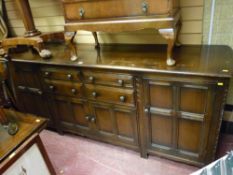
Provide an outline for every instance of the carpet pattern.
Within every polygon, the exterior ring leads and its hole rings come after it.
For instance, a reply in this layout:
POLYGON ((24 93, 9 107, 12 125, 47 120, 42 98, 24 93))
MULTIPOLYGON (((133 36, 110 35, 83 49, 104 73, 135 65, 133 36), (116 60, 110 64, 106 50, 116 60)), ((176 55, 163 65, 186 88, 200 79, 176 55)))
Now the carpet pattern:
POLYGON ((139 153, 120 147, 107 144, 81 137, 67 134, 63 135, 63 136, 51 131, 44 130, 40 135, 43 142, 53 165, 57 174, 70 175, 187 175, 197 170, 198 168, 184 164, 172 161, 154 156, 151 156, 147 159, 141 158, 139 153))

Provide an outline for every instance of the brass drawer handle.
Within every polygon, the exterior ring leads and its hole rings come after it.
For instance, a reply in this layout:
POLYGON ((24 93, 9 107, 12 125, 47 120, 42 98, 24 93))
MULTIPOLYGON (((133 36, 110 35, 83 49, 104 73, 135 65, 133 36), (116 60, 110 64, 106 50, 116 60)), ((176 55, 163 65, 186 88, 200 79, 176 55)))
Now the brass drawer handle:
POLYGON ((43 74, 47 77, 50 76, 50 72, 46 72, 43 74))
POLYGON ((79 14, 81 18, 83 18, 85 13, 85 10, 82 8, 79 9, 79 14))
POLYGON ((97 96, 97 92, 92 92, 92 95, 95 99, 97 96))
POLYGON ((72 90, 71 88, 71 92, 74 94, 78 93, 77 92, 77 90, 73 88, 72 90))
POLYGON ((123 86, 124 82, 124 80, 119 79, 118 82, 119 85, 122 86, 123 86))
POLYGON ((51 85, 50 84, 49 88, 52 92, 53 91, 55 90, 55 86, 51 85))
POLYGON ((120 96, 120 98, 119 98, 121 102, 125 102, 126 98, 125 96, 120 96))
POLYGON ((72 74, 67 74, 68 81, 69 80, 73 79, 72 78, 72 74))
POLYGON ((148 3, 146 2, 142 2, 141 6, 142 10, 143 13, 147 13, 148 11, 148 3))
POLYGON ((88 78, 90 82, 94 82, 94 78, 95 77, 91 76, 88 78))

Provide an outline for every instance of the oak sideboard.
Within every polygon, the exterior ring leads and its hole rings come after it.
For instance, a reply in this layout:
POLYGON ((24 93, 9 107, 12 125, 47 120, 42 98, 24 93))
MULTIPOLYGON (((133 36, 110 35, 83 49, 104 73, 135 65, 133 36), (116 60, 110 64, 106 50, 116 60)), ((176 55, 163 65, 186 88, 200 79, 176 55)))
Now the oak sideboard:
POLYGON ((49 125, 59 132, 69 132, 97 140, 129 148, 139 152, 141 156, 156 155, 198 166, 204 165, 214 160, 218 141, 219 131, 223 115, 223 111, 229 84, 232 73, 232 50, 226 46, 182 46, 173 50, 178 64, 174 67, 167 66, 163 59, 166 54, 166 46, 154 45, 102 45, 100 51, 91 45, 79 45, 79 58, 75 62, 70 60, 70 51, 62 44, 48 44, 47 47, 53 52, 53 58, 45 61, 32 52, 12 53, 9 58, 9 66, 18 109, 21 111, 36 114, 50 119, 49 125))

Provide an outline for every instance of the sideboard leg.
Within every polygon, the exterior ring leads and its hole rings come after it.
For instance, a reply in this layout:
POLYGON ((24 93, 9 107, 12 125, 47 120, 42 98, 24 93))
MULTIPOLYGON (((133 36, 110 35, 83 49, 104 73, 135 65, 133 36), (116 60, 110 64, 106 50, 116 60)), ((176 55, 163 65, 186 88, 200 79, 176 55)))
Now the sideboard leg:
POLYGON ((92 32, 93 37, 94 35, 95 43, 95 47, 98 48, 100 47, 98 39, 97 32, 92 32))
POLYGON ((175 65, 176 61, 173 58, 173 50, 176 39, 177 31, 175 27, 175 29, 171 28, 167 29, 159 29, 159 33, 166 39, 168 44, 167 51, 167 58, 166 62, 168 66, 172 66, 175 65))
POLYGON ((71 61, 76 61, 78 58, 77 53, 76 46, 74 42, 74 39, 77 32, 65 32, 65 40, 66 44, 70 50, 71 53, 70 58, 71 61))

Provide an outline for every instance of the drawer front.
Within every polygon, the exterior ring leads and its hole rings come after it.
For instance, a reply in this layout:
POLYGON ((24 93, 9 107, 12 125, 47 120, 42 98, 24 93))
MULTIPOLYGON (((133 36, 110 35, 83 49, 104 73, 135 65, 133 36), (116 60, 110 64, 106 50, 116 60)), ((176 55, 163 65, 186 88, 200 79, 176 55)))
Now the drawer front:
POLYGON ((107 73, 96 72, 86 71, 84 72, 83 73, 83 78, 85 83, 97 84, 102 85, 107 85, 121 87, 133 88, 133 76, 126 74, 107 73))
POLYGON ((42 68, 41 71, 43 77, 48 79, 59 80, 76 81, 80 81, 80 72, 75 69, 63 68, 55 68, 45 67, 47 68, 42 68))
POLYGON ((168 14, 171 9, 172 11, 172 1, 166 0, 144 0, 146 1, 138 0, 100 0, 88 1, 82 0, 84 1, 64 1, 65 15, 67 20, 77 20, 109 18, 126 17, 131 16, 131 17, 135 16, 154 15, 168 14))
POLYGON ((54 81, 46 80, 45 79, 44 87, 46 92, 50 93, 54 93, 54 94, 70 96, 81 97, 82 95, 82 89, 81 91, 82 84, 80 83, 72 83, 63 81, 59 81, 53 80, 54 81))
POLYGON ((134 100, 134 91, 130 89, 126 89, 118 88, 108 87, 97 85, 85 85, 84 87, 84 91, 85 95, 88 99, 95 100, 97 100, 106 102, 119 104, 124 105, 133 106, 135 105, 134 100))

